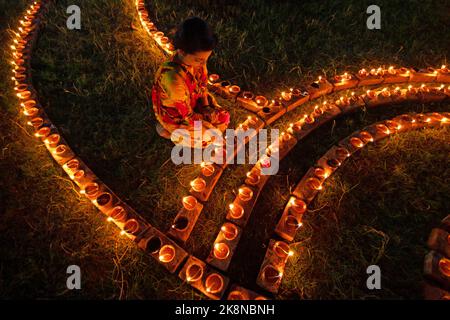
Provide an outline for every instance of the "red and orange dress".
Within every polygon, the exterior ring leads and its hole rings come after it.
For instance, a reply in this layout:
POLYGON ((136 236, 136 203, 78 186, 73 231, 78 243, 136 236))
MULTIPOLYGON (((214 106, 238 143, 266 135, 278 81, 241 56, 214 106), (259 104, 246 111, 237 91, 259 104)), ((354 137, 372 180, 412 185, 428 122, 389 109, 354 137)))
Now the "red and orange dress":
POLYGON ((216 128, 223 132, 228 125, 230 118, 229 113, 218 106, 215 100, 209 93, 207 87, 208 72, 206 65, 199 68, 195 68, 182 63, 176 53, 170 60, 165 62, 161 65, 156 73, 152 93, 153 108, 157 119, 164 128, 170 132, 180 128, 192 131, 194 127, 194 121, 202 120, 203 129, 216 128))

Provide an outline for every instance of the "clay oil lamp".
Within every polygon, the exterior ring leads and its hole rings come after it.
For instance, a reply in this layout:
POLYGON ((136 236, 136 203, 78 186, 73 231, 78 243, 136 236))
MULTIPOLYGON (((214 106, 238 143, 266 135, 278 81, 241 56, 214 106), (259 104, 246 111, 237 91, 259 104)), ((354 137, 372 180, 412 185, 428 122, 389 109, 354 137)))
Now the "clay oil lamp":
POLYGON ((208 177, 214 174, 215 169, 213 165, 212 164, 208 164, 204 162, 202 162, 201 165, 201 171, 204 176, 208 177))
POLYGON ((112 199, 113 199, 111 194, 107 192, 102 192, 104 193, 99 194, 93 201, 94 204, 99 207, 99 208, 102 212, 110 209, 112 203, 112 199))
POLYGON ((193 196, 190 195, 188 196, 183 197, 182 202, 184 208, 189 211, 193 210, 197 205, 198 202, 197 199, 193 196))
POLYGON ((201 279, 203 275, 203 266, 194 262, 195 263, 192 263, 187 267, 185 272, 186 276, 186 281, 189 282, 195 282, 201 279))
POLYGON ((224 281, 222 276, 216 273, 212 273, 206 278, 205 283, 206 290, 207 292, 212 294, 220 292, 223 288, 224 284, 224 281))
POLYGON ((159 260, 163 263, 167 263, 171 262, 174 258, 176 253, 175 250, 175 248, 171 245, 166 245, 162 246, 159 252, 159 260))
POLYGON ((51 130, 51 128, 47 126, 45 126, 37 130, 37 132, 35 134, 36 137, 41 138, 45 138, 50 134, 51 130))
POLYGON ((172 226, 172 228, 178 231, 185 231, 187 228, 189 224, 189 220, 187 217, 181 216, 176 218, 172 226))
POLYGON ((338 159, 334 158, 331 158, 327 160, 327 164, 330 168, 335 169, 337 169, 341 164, 341 163, 338 159))
POLYGON ((39 117, 36 117, 27 122, 28 125, 34 127, 36 129, 40 128, 43 124, 44 122, 43 118, 39 117))
POLYGON ((393 132, 397 130, 399 130, 401 129, 401 125, 397 122, 392 120, 387 120, 386 119, 385 124, 391 132, 393 132))
POLYGON ((80 192, 81 194, 85 194, 90 200, 94 200, 97 196, 100 190, 100 188, 98 184, 94 182, 93 182, 86 184, 86 185, 80 192))
POLYGON ((211 84, 216 83, 219 79, 220 78, 218 74, 210 74, 208 78, 211 84))
POLYGON ((372 136, 369 132, 365 131, 361 131, 359 134, 360 139, 365 143, 371 142, 375 141, 374 140, 372 136))
POLYGON ((287 142, 289 141, 294 137, 290 134, 285 132, 282 132, 280 136, 280 140, 283 142, 287 142))
POLYGON ((242 218, 244 214, 244 210, 242 206, 236 203, 233 203, 229 205, 229 210, 231 218, 236 219, 236 220, 242 218))
POLYGON ((283 260, 288 258, 288 257, 293 255, 293 251, 291 251, 289 245, 286 243, 282 241, 278 241, 274 243, 273 249, 274 251, 277 256, 283 259, 283 260))
POLYGON ((228 89, 231 94, 235 95, 239 93, 241 89, 240 88, 240 87, 236 85, 233 85, 228 88, 230 89, 228 89))
POLYGON ((60 142, 61 138, 59 134, 55 133, 55 134, 48 135, 44 141, 46 145, 47 145, 51 148, 55 148, 60 142))
POLYGON ((307 206, 305 202, 303 200, 295 198, 296 197, 291 197, 291 198, 289 201, 289 210, 296 214, 303 214, 306 212, 307 206))
POLYGON ((127 213, 126 212, 122 206, 117 206, 113 208, 108 212, 108 221, 125 222, 127 217, 127 213))
POLYGON ((289 124, 289 128, 287 130, 290 134, 294 134, 294 132, 299 132, 302 128, 301 124, 302 125, 301 121, 300 121, 293 123, 289 124))
POLYGON ((416 94, 418 92, 416 88, 415 88, 411 85, 409 85, 408 88, 408 92, 411 94, 416 94))
POLYGON ((202 192, 206 187, 206 182, 204 179, 200 178, 196 178, 190 182, 190 184, 192 188, 195 192, 202 192))
POLYGON ((238 196, 240 200, 246 202, 252 199, 253 195, 253 191, 249 188, 245 186, 240 188, 239 188, 238 192, 238 196))
POLYGON ((268 102, 267 98, 266 98, 263 96, 256 96, 255 101, 258 106, 258 107, 262 108, 266 106, 268 102))
POLYGON ((221 228, 221 232, 222 232, 226 240, 231 241, 235 239, 237 237, 238 233, 238 229, 233 224, 229 223, 225 223, 221 228))
MULTIPOLYGON (((283 99, 286 101, 290 101, 292 98, 292 91, 287 92, 284 91, 282 92, 281 93, 282 100, 283 99)), ((292 88, 291 90, 293 90, 292 88)))
POLYGON ((382 124, 377 124, 376 126, 376 130, 385 134, 390 134, 391 132, 390 130, 386 125, 382 124))
POLYGON ((364 143, 360 138, 356 137, 351 137, 349 141, 352 146, 356 148, 362 148, 364 145, 364 143))
POLYGON ((367 90, 366 92, 366 96, 370 99, 376 98, 375 97, 375 91, 371 90, 367 90))
POLYGON ((247 100, 252 100, 254 98, 254 94, 252 92, 248 91, 244 91, 242 94, 242 98, 246 99, 247 100))
POLYGON ((247 175, 246 183, 247 183, 254 186, 258 184, 260 180, 260 173, 255 170, 250 170, 252 171, 247 172, 246 177, 247 175))
POLYGON ((296 217, 292 215, 287 215, 284 220, 284 224, 287 230, 291 233, 295 232, 298 228, 302 226, 302 224, 297 217, 296 217))
POLYGON ((385 88, 382 89, 381 94, 383 97, 389 97, 391 95, 389 90, 385 87, 385 88))
POLYGON ((283 275, 283 273, 277 270, 274 266, 270 265, 267 265, 263 270, 262 275, 262 279, 269 284, 274 285, 280 281, 283 275))
POLYGON ((314 175, 321 179, 325 179, 329 177, 330 173, 325 169, 321 167, 316 167, 314 170, 314 175))
POLYGON ((309 115, 307 115, 304 120, 306 122, 304 123, 311 124, 315 122, 315 119, 313 115, 311 114, 309 115))
POLYGON ((358 71, 358 75, 361 77, 367 77, 368 75, 368 71, 367 73, 366 69, 362 68, 364 69, 362 69, 358 71))
POLYGON ((215 242, 213 253, 214 257, 220 260, 223 260, 229 257, 230 251, 229 247, 226 243, 220 242, 216 243, 215 242))
POLYGON ((349 157, 350 155, 350 153, 346 148, 342 147, 338 147, 335 152, 336 154, 340 159, 349 157))
POLYGON ((80 163, 79 160, 75 159, 73 159, 67 162, 67 163, 63 165, 63 167, 69 174, 73 174, 78 171, 80 167, 80 163))
POLYGON ((140 226, 138 222, 134 219, 130 219, 125 222, 122 232, 121 230, 121 235, 133 235, 137 234, 140 228, 140 226))
POLYGON ((256 123, 256 118, 252 116, 248 116, 247 119, 248 124, 251 125, 255 125, 256 123))

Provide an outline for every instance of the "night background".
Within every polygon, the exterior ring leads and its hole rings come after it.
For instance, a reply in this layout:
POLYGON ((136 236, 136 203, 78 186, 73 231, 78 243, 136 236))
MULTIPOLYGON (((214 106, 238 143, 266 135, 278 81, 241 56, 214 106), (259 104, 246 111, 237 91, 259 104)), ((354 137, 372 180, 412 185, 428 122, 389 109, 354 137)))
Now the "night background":
MULTIPOLYGON (((427 246, 429 235, 450 212, 450 138, 448 125, 409 131, 367 146, 353 156, 325 182, 323 191, 308 205, 308 213, 290 246, 294 253, 287 261, 281 285, 276 295, 269 293, 255 283, 274 229, 295 186, 315 162, 340 140, 369 125, 407 113, 450 112, 449 95, 444 101, 431 103, 411 102, 370 109, 364 108, 332 120, 302 139, 280 163, 280 171, 268 181, 259 197, 227 271, 223 272, 234 283, 273 299, 424 299, 424 258, 430 250, 427 246), (382 290, 369 290, 366 286, 368 265, 378 265, 381 271, 382 290)), ((150 92, 157 67, 168 58, 141 25, 134 0, 46 0, 48 11, 42 15, 37 41, 31 53, 32 82, 43 109, 76 155, 122 200, 153 226, 163 232, 169 230, 190 187, 190 182, 201 173, 198 165, 174 165, 170 158, 173 142, 157 136, 150 92), (66 8, 77 4, 81 9, 81 30, 68 30, 66 8)), ((0 65, 0 299, 105 299, 110 300, 153 299, 203 299, 207 297, 172 273, 126 237, 86 198, 27 125, 11 81, 12 39, 21 19, 32 2, 0 0, 0 42, 2 47, 0 65), (69 290, 66 285, 68 265, 79 265, 82 276, 82 290, 69 290)), ((329 78, 348 72, 381 67, 436 68, 449 64, 450 36, 450 1, 352 1, 284 1, 144 0, 150 20, 171 39, 179 23, 193 15, 206 20, 219 36, 219 45, 208 62, 208 71, 245 89, 267 97, 278 96, 284 90, 315 81, 319 75, 329 78), (368 30, 366 7, 376 3, 381 9, 381 30, 368 30)), ((252 164, 226 166, 183 249, 205 262, 228 211, 252 164)), ((298 107, 266 127, 283 129, 326 99, 322 97, 298 107)), ((249 111, 218 95, 216 100, 231 113, 231 129, 247 118, 249 111)), ((328 94, 326 100, 333 101, 350 91, 328 94)), ((359 94, 366 92, 367 87, 353 89, 359 94)))

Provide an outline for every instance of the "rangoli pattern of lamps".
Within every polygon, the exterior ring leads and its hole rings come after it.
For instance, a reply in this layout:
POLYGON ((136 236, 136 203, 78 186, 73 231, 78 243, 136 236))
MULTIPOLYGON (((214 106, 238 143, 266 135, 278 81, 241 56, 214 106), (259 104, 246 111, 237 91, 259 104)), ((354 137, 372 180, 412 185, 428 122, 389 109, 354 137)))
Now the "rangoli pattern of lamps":
MULTIPOLYGON (((76 156, 47 116, 37 99, 37 95, 33 87, 30 69, 30 63, 32 48, 36 40, 43 14, 51 1, 34 1, 20 22, 19 32, 15 33, 15 38, 11 46, 13 59, 12 64, 12 78, 16 95, 20 102, 20 106, 24 115, 28 119, 27 123, 34 132, 34 136, 42 141, 51 155, 80 189, 80 194, 84 195, 107 217, 107 221, 114 222, 121 230, 121 234, 137 241, 142 232, 149 229, 150 225, 131 208, 120 200, 86 165, 83 161, 76 156)), ((184 256, 179 254, 183 260, 187 255, 184 251, 184 256)), ((163 238, 167 238, 166 242, 170 241, 167 237, 161 234, 163 238)), ((181 252, 183 252, 181 248, 177 248, 181 252)), ((162 263, 158 257, 154 257, 162 263)))
MULTIPOLYGON (((37 35, 39 16, 47 3, 43 1, 35 1, 22 21, 13 46, 13 78, 16 94, 21 103, 24 115, 29 118, 28 124, 35 130, 35 134, 38 138, 42 139, 54 158, 58 162, 92 202, 99 207, 101 211, 108 215, 108 220, 113 221, 122 226, 123 233, 129 236, 133 236, 136 241, 142 240, 139 233, 154 229, 140 219, 134 211, 128 207, 122 211, 118 205, 114 205, 118 200, 112 192, 98 180, 84 163, 74 161, 67 165, 69 161, 78 160, 57 131, 52 125, 36 100, 36 95, 32 86, 29 68, 31 46, 37 35)), ((141 23, 147 31, 163 49, 167 53, 173 53, 173 48, 169 39, 156 29, 154 25, 148 21, 148 15, 142 0, 137 0, 136 2, 141 23)), ((409 72, 412 82, 425 82, 436 81, 449 82, 448 69, 444 65, 439 69, 414 70, 409 72)), ((326 79, 320 79, 311 85, 312 98, 326 94, 330 90, 326 79)), ((311 98, 299 89, 293 89, 286 93, 282 94, 278 100, 272 100, 272 103, 282 101, 290 101, 295 97, 301 96, 305 100, 311 98)), ((221 87, 225 88, 229 94, 235 98, 241 93, 240 87, 229 84, 221 83, 221 87)), ((414 95, 415 91, 421 93, 437 93, 422 85, 419 89, 407 90, 414 95)), ((215 276, 209 279, 209 291, 218 290, 215 286, 220 283, 215 276)), ((162 256, 167 257, 173 246, 167 245, 162 256)), ((169 263, 174 259, 162 258, 159 254, 157 259, 164 263, 169 263)), ((375 73, 371 72, 370 76, 378 76, 385 71, 377 69, 375 73)), ((433 119, 426 118, 423 122, 425 126, 431 122, 436 123, 433 119)), ((449 87, 441 87, 440 90, 448 96, 449 87)), ((194 184, 198 189, 202 189, 202 183, 194 184)), ((443 117, 441 123, 446 123, 447 117, 443 117)), ((390 75, 393 75, 392 70, 388 70, 390 75)), ((341 81, 350 80, 345 77, 341 81)))
POLYGON ((449 113, 431 113, 427 114, 406 114, 398 116, 392 119, 373 124, 359 131, 340 141, 337 146, 333 146, 327 153, 318 160, 314 166, 309 169, 293 190, 291 199, 286 206, 276 228, 276 233, 287 241, 292 241, 294 237, 293 233, 286 232, 284 227, 286 219, 289 215, 292 204, 292 199, 298 199, 302 204, 300 207, 303 214, 306 207, 323 187, 323 183, 354 153, 366 145, 382 139, 394 134, 411 130, 428 127, 436 127, 448 125, 449 113))

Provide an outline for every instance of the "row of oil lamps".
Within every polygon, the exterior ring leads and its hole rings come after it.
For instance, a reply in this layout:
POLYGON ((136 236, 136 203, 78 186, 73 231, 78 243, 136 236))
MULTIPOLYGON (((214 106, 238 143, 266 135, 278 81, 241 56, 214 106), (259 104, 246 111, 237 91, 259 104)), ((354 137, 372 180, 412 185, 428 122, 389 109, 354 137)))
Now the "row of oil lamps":
MULTIPOLYGON (((292 241, 298 228, 302 226, 302 219, 307 210, 308 205, 323 187, 324 182, 328 178, 354 153, 369 144, 380 140, 394 134, 416 129, 431 127, 447 126, 450 125, 450 113, 431 113, 427 114, 417 114, 413 115, 407 114, 401 115, 391 120, 384 121, 369 126, 360 131, 353 134, 349 137, 342 140, 337 145, 332 148, 311 168, 307 172, 294 189, 275 230, 276 234, 288 242, 292 241)), ((277 292, 284 270, 285 261, 280 261, 269 254, 272 249, 269 246, 257 280, 259 285, 269 291, 273 292, 277 292)), ((288 252, 288 245, 285 251, 288 252)))
MULTIPOLYGON (((174 273, 187 256, 186 252, 173 241, 150 225, 131 208, 123 202, 104 184, 94 174, 75 154, 70 148, 45 113, 37 98, 37 94, 32 84, 30 65, 32 49, 37 38, 41 20, 50 2, 42 0, 33 2, 20 21, 20 26, 15 34, 11 47, 12 57, 12 79, 15 93, 20 103, 21 111, 27 119, 27 123, 33 130, 35 136, 42 141, 52 156, 80 189, 80 193, 86 197, 103 213, 107 216, 107 221, 114 222, 121 230, 120 234, 125 235, 133 240, 169 270, 174 273)), ((217 289, 224 278, 220 274, 216 273, 207 277, 205 281, 205 290, 213 294, 222 290, 217 289)))
MULTIPOLYGON (((309 92, 323 85, 328 83, 329 87, 325 94, 330 92, 359 86, 396 83, 411 82, 450 82, 450 74, 445 65, 438 69, 413 69, 401 68, 397 69, 391 66, 387 69, 379 68, 368 71, 361 69, 356 76, 347 73, 335 76, 331 81, 331 85, 325 78, 320 77, 308 88, 292 88, 288 91, 281 92, 281 96, 270 101, 263 95, 255 96, 252 92, 246 91, 241 92, 240 86, 232 84, 228 81, 219 81, 220 77, 216 74, 209 75, 209 83, 214 90, 226 98, 232 98, 254 112, 265 109, 269 110, 274 107, 278 107, 287 103, 295 104, 295 98, 301 99, 309 96, 309 92)), ((136 2, 142 25, 164 51, 168 53, 173 53, 173 47, 168 44, 166 37, 162 44, 160 39, 163 35, 148 18, 148 14, 144 5, 144 1, 137 0, 136 2)), ((210 256, 217 260, 230 260, 232 251, 227 243, 218 241, 222 233, 236 234, 239 227, 229 222, 223 225, 215 242, 210 256)), ((215 185, 208 185, 205 178, 217 174, 221 174, 213 164, 202 163, 200 176, 190 182, 191 194, 201 193, 215 185)), ((316 107, 312 115, 306 115, 299 121, 290 125, 282 141, 288 141, 296 131, 301 130, 302 123, 310 124, 314 123, 314 117, 323 113, 327 109, 316 107)), ((261 181, 258 166, 270 166, 270 152, 274 148, 279 148, 279 146, 270 146, 267 151, 268 156, 263 157, 254 169, 247 173, 246 183, 253 186, 257 185, 261 181)), ((237 203, 231 203, 229 207, 229 214, 232 219, 241 219, 244 215, 244 208, 237 203)), ((190 211, 197 207, 198 199, 191 195, 182 198, 183 210, 190 211)), ((253 190, 245 185, 238 190, 238 198, 245 202, 251 200, 254 195, 253 190)), ((291 230, 295 230, 301 225, 298 216, 288 215, 284 226, 291 230)), ((247 130, 259 119, 255 116, 249 116, 247 120, 238 126, 237 130, 247 130)), ((335 103, 343 106, 350 105, 356 98, 353 92, 351 97, 342 97, 335 103)), ((173 227, 181 231, 186 230, 188 225, 193 223, 185 219, 182 224, 174 223, 173 227)), ((305 208, 298 199, 293 198, 290 202, 292 207, 305 208)), ((428 89, 424 84, 420 88, 408 87, 408 92, 413 93, 428 89)), ((368 90, 365 95, 369 99, 374 99, 379 94, 372 90, 368 90)), ((392 92, 385 87, 381 92, 382 96, 390 96, 392 92)), ((397 87, 391 95, 401 95, 401 90, 397 87)), ((311 180, 307 183, 312 186, 317 186, 317 181, 311 180)), ((442 85, 439 90, 449 90, 442 85)), ((278 279, 282 278, 278 274, 278 279)))

